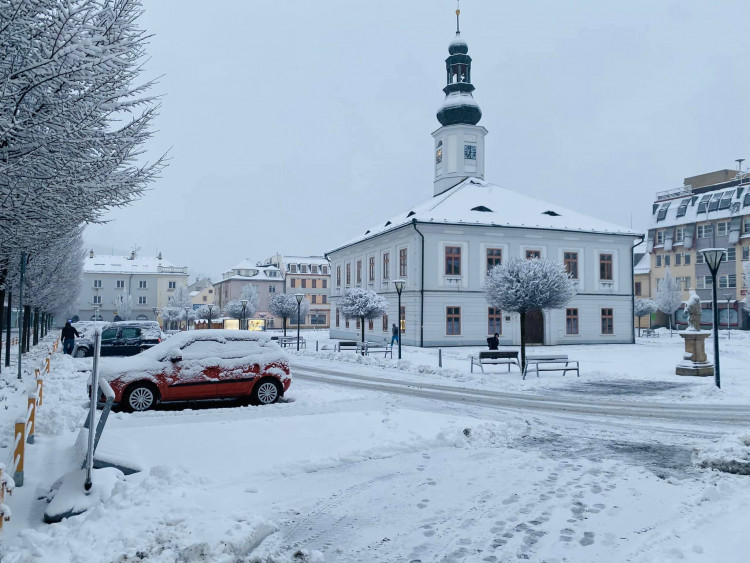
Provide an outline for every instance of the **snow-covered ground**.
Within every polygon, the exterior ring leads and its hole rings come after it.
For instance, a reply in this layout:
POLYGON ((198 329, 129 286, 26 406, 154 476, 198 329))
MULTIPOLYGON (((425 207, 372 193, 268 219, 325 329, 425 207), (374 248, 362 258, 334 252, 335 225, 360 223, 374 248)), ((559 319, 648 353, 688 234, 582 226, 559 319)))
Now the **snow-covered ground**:
MULTIPOLYGON (((649 423, 527 412, 472 403, 325 384, 307 377, 294 380, 284 403, 263 407, 212 404, 205 408, 111 415, 100 448, 118 453, 144 470, 118 480, 109 499, 86 513, 49 526, 42 523, 46 495, 57 478, 78 466, 73 451, 84 410, 87 360, 55 355, 52 374, 45 381, 45 403, 39 411, 37 443, 29 447, 25 484, 8 500, 15 515, 2 531, 3 562, 212 561, 290 562, 309 561, 356 562, 647 561, 745 561, 750 545, 746 507, 750 499, 747 477, 704 468, 706 460, 750 459, 747 436, 722 436, 737 427, 649 423)), ((549 373, 523 381, 515 368, 490 367, 485 374, 468 372, 470 349, 443 349, 443 369, 437 369, 437 350, 404 349, 403 361, 333 353, 326 333, 307 332, 308 351, 291 354, 293 365, 334 368, 380 378, 527 394, 534 397, 564 396, 587 400, 702 405, 715 403, 717 410, 750 403, 748 336, 739 332, 721 340, 723 389, 715 391, 712 380, 674 376, 674 364, 681 359, 681 338, 639 339, 637 345, 555 347, 581 363, 581 378, 549 373)), ((6 429, 19 413, 9 373, 3 372, 0 445, 7 446, 6 429)))

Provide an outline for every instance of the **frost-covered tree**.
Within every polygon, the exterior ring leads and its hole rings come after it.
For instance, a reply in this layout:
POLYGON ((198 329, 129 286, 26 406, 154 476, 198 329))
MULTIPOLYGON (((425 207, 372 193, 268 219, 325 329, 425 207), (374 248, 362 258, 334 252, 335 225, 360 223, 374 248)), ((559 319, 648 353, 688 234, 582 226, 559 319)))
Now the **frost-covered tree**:
POLYGON ((672 321, 675 312, 679 309, 683 302, 681 296, 681 283, 672 275, 671 271, 668 267, 665 272, 665 276, 659 281, 655 297, 655 301, 659 310, 665 313, 669 318, 670 337, 672 334, 673 325, 672 321))
MULTIPOLYGON (((750 288, 750 262, 745 262, 743 266, 743 274, 744 282, 743 286, 750 288)), ((750 311, 750 294, 745 296, 743 302, 744 308, 748 311, 750 311)))
POLYGON ((384 298, 373 291, 362 288, 350 288, 345 290, 338 302, 337 308, 346 319, 360 319, 362 335, 362 342, 364 345, 365 339, 365 320, 373 319, 388 314, 388 303, 384 298))
MULTIPOLYGON (((295 294, 277 293, 269 299, 269 312, 276 317, 282 318, 283 330, 284 336, 286 336, 287 326, 287 322, 289 319, 296 321, 298 312, 298 304, 294 295, 295 294)), ((304 298, 300 304, 300 317, 305 318, 309 312, 310 305, 304 298)))
POLYGON ((575 294, 575 288, 563 264, 545 259, 534 259, 528 260, 514 258, 490 270, 483 288, 486 299, 489 305, 507 312, 518 313, 520 317, 521 347, 521 365, 525 367, 525 333, 527 312, 537 310, 546 310, 563 308, 575 294))
POLYGON ((651 299, 641 298, 636 298, 634 304, 634 315, 639 318, 639 327, 638 325, 639 334, 637 335, 641 336, 641 317, 648 316, 657 311, 658 307, 655 301, 651 299))
POLYGON ((221 312, 218 306, 213 306, 203 305, 194 311, 197 319, 202 319, 207 320, 209 324, 209 328, 212 328, 212 324, 216 319, 220 318, 221 312))
POLYGON ((159 174, 164 162, 160 159, 154 164, 143 163, 143 146, 151 135, 151 124, 158 107, 158 99, 148 93, 151 82, 138 83, 148 38, 139 25, 142 0, 7 0, 0 3, 0 173, 0 287, 4 286, 8 268, 25 252, 31 256, 42 251, 55 239, 73 240, 80 225, 100 221, 105 210, 133 202, 159 174))
POLYGON ((182 320, 186 322, 186 328, 188 328, 190 322, 195 320, 195 312, 189 292, 186 286, 178 286, 174 291, 168 302, 168 306, 162 309, 162 318, 172 321, 182 320))
POLYGON ((130 320, 133 309, 133 303, 132 296, 128 294, 123 290, 117 295, 113 301, 113 304, 117 312, 117 315, 123 320, 130 320))

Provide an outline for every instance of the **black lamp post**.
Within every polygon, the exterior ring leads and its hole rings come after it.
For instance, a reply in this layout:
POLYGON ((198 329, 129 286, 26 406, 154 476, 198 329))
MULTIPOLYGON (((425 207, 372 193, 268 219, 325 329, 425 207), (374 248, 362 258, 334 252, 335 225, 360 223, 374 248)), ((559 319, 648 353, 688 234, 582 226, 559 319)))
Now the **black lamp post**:
POLYGON ((295 293, 295 297, 298 304, 297 328, 297 352, 300 348, 300 340, 301 308, 301 303, 303 299, 304 295, 300 293, 295 293))
POLYGON ((728 339, 732 340, 731 339, 730 313, 730 301, 732 296, 733 298, 733 294, 729 293, 725 294, 724 295, 724 296, 727 301, 726 316, 727 314, 727 328, 728 332, 727 333, 728 339))
POLYGON ((726 250, 722 248, 709 248, 700 250, 704 256, 705 262, 708 266, 712 277, 712 282, 713 292, 712 296, 713 318, 714 340, 715 385, 719 388, 721 387, 720 380, 719 346, 718 337, 718 313, 717 290, 717 273, 720 265, 724 258, 726 250))
POLYGON ((247 299, 243 299, 241 300, 242 306, 242 329, 247 330, 247 327, 245 319, 246 313, 246 308, 248 301, 247 299))
POLYGON ((401 342, 401 338, 402 334, 401 329, 401 296, 402 292, 405 282, 402 278, 397 280, 394 280, 394 284, 398 295, 398 359, 402 359, 401 342))
POLYGON ((189 308, 185 306, 186 327, 186 329, 184 330, 188 331, 189 329, 189 321, 188 314, 189 308))
POLYGON ((208 328, 211 329, 212 329, 212 310, 214 305, 212 304, 208 304, 207 306, 209 313, 208 324, 208 328))

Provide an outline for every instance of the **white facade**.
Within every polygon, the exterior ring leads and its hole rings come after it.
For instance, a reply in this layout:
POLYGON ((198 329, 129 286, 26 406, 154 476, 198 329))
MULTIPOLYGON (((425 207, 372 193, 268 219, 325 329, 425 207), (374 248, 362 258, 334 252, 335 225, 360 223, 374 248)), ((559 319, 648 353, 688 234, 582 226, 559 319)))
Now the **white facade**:
POLYGON ((435 155, 434 196, 439 195, 469 177, 484 179, 485 147, 485 137, 488 131, 482 126, 466 124, 457 124, 442 127, 432 133, 435 145, 435 155))

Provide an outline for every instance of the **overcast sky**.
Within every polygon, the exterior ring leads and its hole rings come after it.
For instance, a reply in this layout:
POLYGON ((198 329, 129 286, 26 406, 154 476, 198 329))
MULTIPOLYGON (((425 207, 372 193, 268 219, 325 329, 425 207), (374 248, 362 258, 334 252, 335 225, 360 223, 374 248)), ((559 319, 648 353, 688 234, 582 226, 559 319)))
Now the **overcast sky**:
MULTIPOLYGON (((110 224, 87 228, 87 243, 99 252, 129 253, 136 244, 146 256, 162 251, 165 260, 217 277, 242 259, 260 260, 274 254, 321 254, 433 194, 433 141, 430 133, 440 126, 434 115, 442 101, 447 47, 455 32, 455 0, 292 0, 259 2, 254 0, 147 0, 142 24, 152 35, 147 73, 163 76, 156 90, 165 95, 157 132, 150 146, 153 156, 171 148, 172 161, 162 177, 140 202, 110 214, 110 224)), ((750 4, 745 0, 512 1, 501 0, 463 0, 460 26, 473 60, 472 78, 487 130, 486 180, 626 226, 646 228, 654 192, 680 186, 684 177, 735 166, 734 158, 750 157, 747 56, 750 52, 750 4)))

